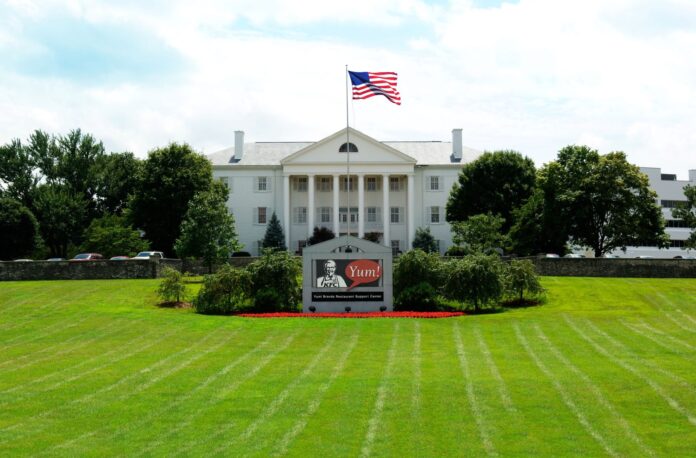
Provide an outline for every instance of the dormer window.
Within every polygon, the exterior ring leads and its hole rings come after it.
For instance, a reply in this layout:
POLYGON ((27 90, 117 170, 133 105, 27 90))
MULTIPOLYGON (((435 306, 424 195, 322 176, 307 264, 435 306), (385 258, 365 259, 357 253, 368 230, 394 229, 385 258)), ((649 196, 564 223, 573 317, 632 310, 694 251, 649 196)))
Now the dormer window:
POLYGON ((350 149, 349 153, 350 152, 358 153, 358 149, 356 145, 351 142, 352 143, 345 143, 340 146, 339 150, 340 154, 341 152, 343 153, 348 152, 349 147, 350 149))

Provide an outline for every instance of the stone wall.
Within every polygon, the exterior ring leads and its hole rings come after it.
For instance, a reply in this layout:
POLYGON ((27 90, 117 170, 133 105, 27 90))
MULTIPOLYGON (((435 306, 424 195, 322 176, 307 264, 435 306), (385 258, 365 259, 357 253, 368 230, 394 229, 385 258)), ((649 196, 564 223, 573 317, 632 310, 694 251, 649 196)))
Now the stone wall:
POLYGON ((590 277, 626 277, 649 278, 696 278, 696 260, 678 259, 638 259, 616 258, 532 258, 539 274, 543 276, 567 276, 590 277))

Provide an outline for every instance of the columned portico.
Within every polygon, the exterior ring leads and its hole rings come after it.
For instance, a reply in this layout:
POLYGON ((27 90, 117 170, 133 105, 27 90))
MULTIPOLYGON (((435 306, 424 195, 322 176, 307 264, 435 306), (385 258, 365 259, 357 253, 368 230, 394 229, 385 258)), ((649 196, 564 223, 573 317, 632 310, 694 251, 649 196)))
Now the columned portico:
POLYGON ((391 246, 390 229, 390 220, 389 187, 389 174, 382 174, 383 187, 382 185, 383 193, 383 209, 382 213, 383 223, 383 245, 387 246, 391 246))
POLYGON ((291 248, 291 237, 290 230, 291 226, 290 224, 291 220, 290 211, 290 176, 287 174, 283 174, 283 214, 285 242, 286 247, 289 249, 291 248))
POLYGON ((364 238, 364 208, 365 204, 364 185, 364 174, 358 174, 358 238, 364 238))
POLYGON ((407 247, 404 248, 409 251, 412 247, 412 243, 415 235, 414 216, 414 211, 415 205, 414 198, 415 194, 414 187, 415 181, 415 177, 413 173, 409 173, 407 176, 407 210, 406 208, 407 216, 407 247))
POLYGON ((308 177, 307 191, 308 193, 307 222, 308 226, 308 237, 311 237, 313 235, 314 223, 314 217, 315 197, 314 192, 315 188, 314 181, 315 176, 311 173, 308 177))
POLYGON ((333 231, 337 236, 340 232, 340 228, 339 197, 339 182, 340 174, 333 174, 333 185, 332 189, 333 195, 333 231))

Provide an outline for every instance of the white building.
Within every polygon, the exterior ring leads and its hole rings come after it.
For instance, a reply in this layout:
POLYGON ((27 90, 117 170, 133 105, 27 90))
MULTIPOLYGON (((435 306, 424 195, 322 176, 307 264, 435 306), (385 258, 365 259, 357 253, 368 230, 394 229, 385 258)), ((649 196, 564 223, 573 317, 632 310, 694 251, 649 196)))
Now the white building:
POLYGON ((671 240, 669 248, 659 249, 655 246, 627 247, 626 254, 619 250, 612 253, 621 257, 628 257, 649 256, 657 258, 672 258, 676 256, 696 256, 696 251, 684 249, 684 243, 689 237, 691 229, 685 226, 684 222, 673 217, 671 210, 676 207, 678 203, 687 203, 683 188, 688 185, 696 186, 696 170, 688 170, 688 180, 677 180, 676 174, 663 174, 660 168, 643 167, 639 169, 648 176, 651 188, 658 194, 657 203, 661 206, 666 225, 666 231, 671 240))
POLYGON ((269 221, 274 211, 284 230, 287 245, 291 251, 298 251, 312 234, 315 226, 330 228, 336 235, 351 233, 361 238, 367 233, 378 233, 381 243, 400 251, 410 249, 416 229, 429 227, 443 253, 452 244, 450 226, 445 220, 445 207, 450 190, 455 182, 462 165, 477 158, 481 152, 462 146, 462 129, 452 130, 452 142, 429 141, 401 142, 380 142, 350 127, 316 142, 266 142, 244 143, 244 132, 235 131, 235 146, 209 155, 213 165, 214 177, 226 183, 230 191, 229 208, 235 219, 240 241, 251 254, 257 255, 269 221))

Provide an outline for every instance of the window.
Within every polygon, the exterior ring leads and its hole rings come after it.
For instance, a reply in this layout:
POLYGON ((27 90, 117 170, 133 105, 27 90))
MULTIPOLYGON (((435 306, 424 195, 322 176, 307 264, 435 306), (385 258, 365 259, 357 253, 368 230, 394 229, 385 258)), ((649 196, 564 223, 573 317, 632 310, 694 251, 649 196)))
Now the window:
POLYGON ((345 177, 341 177, 340 185, 341 183, 340 190, 342 191, 346 191, 348 190, 348 186, 350 186, 350 191, 355 191, 356 189, 356 182, 355 177, 349 177, 351 178, 345 177))
POLYGON ((436 206, 431 206, 433 207, 429 207, 428 216, 428 222, 431 224, 437 224, 441 223, 440 208, 442 207, 436 206))
POLYGON ((367 207, 366 210, 366 221, 369 223, 376 223, 380 222, 380 208, 378 207, 367 207))
POLYGON ((393 254, 394 255, 396 255, 400 253, 400 241, 398 240, 391 240, 391 246, 393 254))
POLYGON ((676 220, 667 220, 666 223, 666 227, 673 228, 687 228, 689 227, 684 220, 680 220, 674 219, 676 220))
POLYGON ((293 210, 293 223, 296 224, 306 224, 307 222, 307 208, 305 207, 294 207, 293 210))
POLYGON ((308 177, 294 177, 293 182, 293 190, 299 192, 307 192, 308 181, 308 177))
POLYGON ((332 221, 332 207, 319 207, 318 210, 319 222, 322 223, 331 223, 332 221))
MULTIPOLYGON (((340 222, 345 223, 348 221, 348 211, 347 207, 339 207, 339 214, 340 222)), ((351 207, 350 212, 350 220, 352 224, 358 221, 358 207, 351 207)))
POLYGON ((332 177, 320 177, 316 178, 316 187, 317 191, 325 192, 332 191, 333 187, 332 177))
POLYGON ((429 176, 427 177, 426 178, 426 190, 429 191, 440 191, 443 189, 442 184, 442 177, 436 176, 429 176))
POLYGON ((358 152, 358 149, 356 145, 351 142, 352 143, 343 143, 339 148, 339 152, 344 152, 342 153, 348 152, 349 147, 350 148, 350 152, 358 152))
POLYGON ((267 207, 258 207, 254 209, 254 224, 258 224, 263 225, 267 224, 267 207))
POLYGON ((403 181, 402 177, 390 177, 389 179, 390 187, 390 191, 394 192, 403 190, 403 181))
POLYGON ((225 185, 229 192, 232 192, 231 186, 230 179, 229 177, 219 177, 218 179, 221 183, 225 185))
POLYGON ((683 248, 685 245, 686 241, 684 240, 670 240, 670 247, 673 248, 683 248))
POLYGON ((255 180, 255 186, 254 188, 256 192, 270 192, 271 190, 271 182, 269 178, 270 177, 262 176, 260 177, 256 177, 255 180))
POLYGON ((685 205, 689 202, 686 201, 676 200, 661 200, 661 206, 664 208, 677 208, 678 206, 685 205))
POLYGON ((391 207, 390 212, 390 222, 394 224, 397 224, 402 223, 402 218, 403 208, 401 207, 391 207))
POLYGON ((365 186, 366 184, 366 190, 369 191, 376 191, 380 190, 381 186, 380 185, 380 181, 377 177, 371 176, 373 177, 368 177, 367 176, 365 186))

